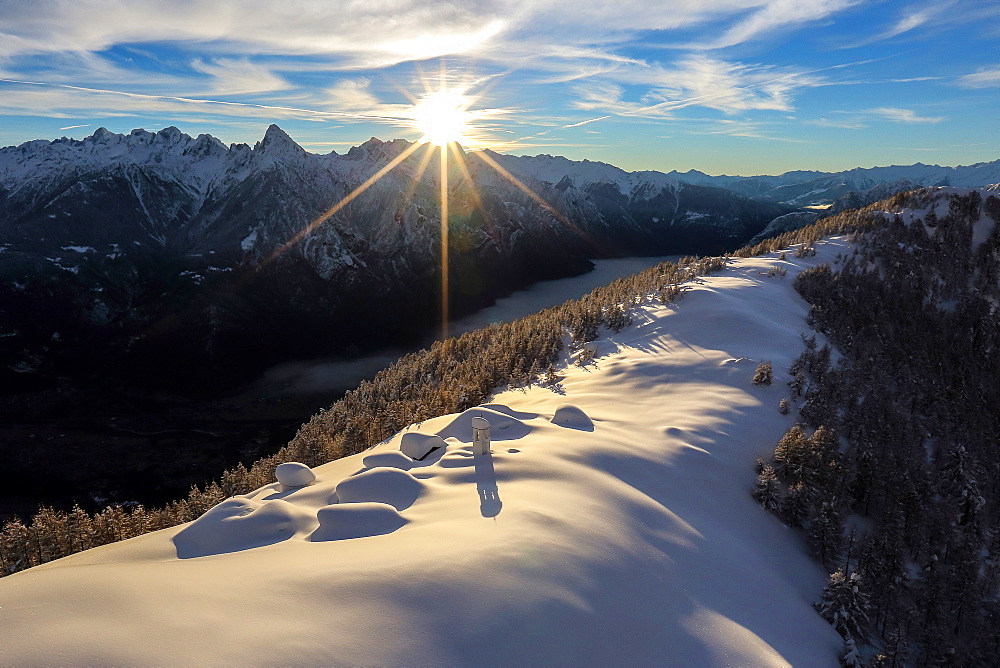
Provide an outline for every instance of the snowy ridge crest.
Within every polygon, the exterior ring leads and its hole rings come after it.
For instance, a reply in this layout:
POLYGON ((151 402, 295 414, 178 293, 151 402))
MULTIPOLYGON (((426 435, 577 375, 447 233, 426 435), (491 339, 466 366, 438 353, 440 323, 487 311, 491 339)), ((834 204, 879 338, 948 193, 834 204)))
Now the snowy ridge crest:
POLYGON ((305 657, 309 663, 430 664, 643 664, 834 665, 843 641, 809 604, 821 590, 826 574, 806 557, 794 534, 758 507, 749 494, 755 456, 766 454, 796 418, 777 411, 790 364, 801 344, 807 307, 791 286, 796 273, 850 250, 843 238, 816 243, 817 256, 732 259, 724 270, 684 285, 685 298, 674 306, 653 301, 631 307, 634 324, 588 344, 595 359, 588 369, 560 360, 560 393, 538 386, 523 391, 499 389, 489 404, 413 424, 371 449, 294 475, 218 504, 198 520, 0 579, 1 617, 8 635, 0 653, 5 662, 76 661, 270 663, 305 657), (755 362, 766 359, 775 365, 773 386, 752 384, 755 362), (488 421, 489 443, 475 443, 474 420, 488 421), (435 449, 408 456, 409 442, 430 440, 435 449), (190 610, 215 621, 191 625, 190 610))

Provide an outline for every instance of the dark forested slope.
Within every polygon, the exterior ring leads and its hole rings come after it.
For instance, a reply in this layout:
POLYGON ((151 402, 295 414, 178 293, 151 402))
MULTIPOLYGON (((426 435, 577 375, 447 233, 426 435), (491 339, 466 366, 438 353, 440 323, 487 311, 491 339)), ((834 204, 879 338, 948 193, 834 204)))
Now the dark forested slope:
POLYGON ((895 197, 869 208, 868 216, 885 220, 854 236, 855 253, 800 274, 795 287, 811 305, 810 322, 836 345, 835 352, 810 340, 793 370, 792 394, 804 421, 817 432, 795 427, 779 443, 772 462, 762 469, 756 496, 793 526, 802 527, 813 553, 832 573, 822 609, 853 647, 869 643, 879 665, 991 665, 1000 653, 1000 563, 1000 223, 1000 199, 989 190, 929 189, 895 197))

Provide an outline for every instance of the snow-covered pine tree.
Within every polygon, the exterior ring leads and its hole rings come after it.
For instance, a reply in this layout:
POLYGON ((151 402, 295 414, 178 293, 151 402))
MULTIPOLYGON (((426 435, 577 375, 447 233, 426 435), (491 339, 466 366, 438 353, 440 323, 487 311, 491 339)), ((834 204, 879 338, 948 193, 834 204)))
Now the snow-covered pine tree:
POLYGON ((632 324, 633 320, 630 314, 626 313, 620 305, 614 304, 607 309, 604 315, 604 320, 607 327, 615 332, 619 332, 632 324))
POLYGON ((844 547, 844 522, 842 514, 836 503, 824 501, 821 505, 817 516, 812 519, 807 534, 807 544, 812 554, 827 567, 831 567, 838 563, 840 557, 844 547))
POLYGON ((840 658, 843 666, 850 668, 861 668, 864 664, 856 642, 853 637, 848 637, 845 641, 845 646, 840 658))
POLYGON ((773 378, 773 372, 771 363, 768 361, 762 361, 756 368, 753 380, 753 385, 771 385, 773 378))
POLYGON ((819 602, 815 606, 820 615, 834 627, 842 637, 863 643, 868 637, 867 631, 869 599, 862 586, 861 575, 854 573, 847 577, 841 569, 830 575, 819 602))
POLYGON ((753 496, 764 508, 773 512, 778 510, 781 504, 780 489, 780 485, 776 474, 774 468, 769 465, 765 465, 758 475, 756 484, 752 494, 753 496))
POLYGON ((773 457, 775 472, 782 478, 794 482, 800 481, 807 466, 807 460, 809 452, 809 443, 801 424, 794 424, 780 439, 775 449, 773 457))
POLYGON ((814 492, 800 481, 788 487, 787 493, 782 501, 780 509, 780 516, 790 526, 798 528, 803 526, 810 513, 810 503, 814 492))

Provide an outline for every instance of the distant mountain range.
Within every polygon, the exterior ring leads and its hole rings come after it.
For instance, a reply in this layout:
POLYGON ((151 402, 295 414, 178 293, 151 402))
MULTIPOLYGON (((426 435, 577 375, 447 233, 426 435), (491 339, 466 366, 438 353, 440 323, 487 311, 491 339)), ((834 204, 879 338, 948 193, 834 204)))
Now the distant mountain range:
POLYGON ((756 199, 797 206, 829 204, 851 192, 866 191, 878 186, 898 182, 908 182, 920 187, 943 186, 970 187, 982 187, 1000 182, 1000 160, 966 166, 950 167, 917 163, 913 165, 866 168, 857 168, 840 172, 829 173, 810 171, 793 171, 777 176, 710 176, 694 170, 685 173, 671 172, 666 176, 689 183, 722 187, 756 199))
MULTIPOLYGON (((59 374, 127 373, 142 380, 189 382, 193 374, 222 382, 279 360, 410 339, 438 320, 441 230, 437 155, 421 147, 285 252, 275 255, 306 226, 413 147, 404 140, 384 142, 374 138, 343 154, 308 154, 274 124, 259 143, 226 145, 208 134, 193 138, 172 127, 154 133, 136 129, 124 136, 102 128, 83 140, 34 141, 0 150, 0 375, 10 393, 59 374)), ((919 165, 829 174, 795 172, 775 177, 712 177, 699 173, 626 172, 608 164, 549 156, 519 157, 487 152, 484 160, 472 154, 450 168, 449 268, 453 314, 461 314, 533 281, 584 272, 596 256, 719 253, 740 246, 797 206, 829 202, 890 180, 909 179, 908 185, 979 185, 1000 180, 1000 161, 953 169, 919 165), (490 164, 491 160, 517 179, 517 185, 490 164)))
MULTIPOLYGON (((293 356, 326 354, 344 347, 394 342, 426 331, 438 318, 441 231, 437 153, 420 148, 281 255, 271 258, 306 226, 412 147, 408 142, 370 140, 344 154, 314 155, 303 150, 275 125, 256 146, 226 146, 208 134, 193 138, 174 128, 121 135, 101 129, 84 140, 37 141, 0 150, 0 357, 14 389, 32 375, 103 373, 118 366, 145 379, 184 380, 196 372, 221 380, 293 356)), ((481 159, 467 155, 465 169, 453 164, 450 173, 450 274, 452 313, 461 314, 536 280, 580 273, 590 268, 589 258, 614 255, 720 252, 748 240, 784 209, 721 189, 684 184, 655 174, 634 179, 625 190, 600 180, 545 185, 517 166, 531 160, 492 156, 527 182, 529 194, 481 159)))
POLYGON ((499 158, 506 167, 530 174, 540 181, 555 185, 565 179, 577 185, 598 182, 612 183, 625 190, 641 181, 665 183, 674 182, 727 189, 754 199, 797 207, 830 204, 852 192, 859 192, 897 182, 915 187, 948 186, 965 187, 982 187, 1000 182, 1000 160, 955 167, 922 164, 854 169, 840 172, 794 171, 775 176, 712 176, 696 170, 663 173, 655 171, 628 172, 609 164, 584 160, 579 162, 556 156, 541 155, 532 157, 503 156, 499 158))

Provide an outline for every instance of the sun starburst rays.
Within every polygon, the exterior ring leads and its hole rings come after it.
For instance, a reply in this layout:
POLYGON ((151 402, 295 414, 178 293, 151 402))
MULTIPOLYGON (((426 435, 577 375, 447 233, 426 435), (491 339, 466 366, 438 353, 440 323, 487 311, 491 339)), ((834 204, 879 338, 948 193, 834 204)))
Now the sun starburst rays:
POLYGON ((449 190, 448 167, 448 143, 440 144, 440 163, 439 194, 441 214, 441 231, 440 254, 441 278, 441 340, 446 339, 448 335, 449 313, 449 217, 449 190))
POLYGON ((413 199, 417 189, 435 154, 436 150, 431 143, 421 144, 424 150, 410 184, 402 200, 404 203, 409 202, 413 199))
POLYGON ((463 144, 468 141, 467 135, 472 114, 468 110, 471 100, 456 90, 443 90, 424 95, 413 110, 413 119, 415 127, 424 134, 422 140, 439 146, 444 146, 453 142, 463 144))
POLYGON ((498 163, 485 151, 477 151, 472 154, 487 164, 547 211, 554 217, 596 248, 596 246, 589 236, 558 210, 498 163))
POLYGON ((422 144, 411 144, 397 156, 367 179, 350 193, 304 227, 269 257, 266 263, 273 261, 300 242, 320 225, 325 222, 355 199, 417 150, 422 144))
POLYGON ((474 150, 468 154, 461 147, 484 148, 490 144, 482 139, 475 121, 494 116, 502 110, 472 110, 479 98, 468 94, 468 87, 449 87, 446 72, 442 69, 438 89, 434 90, 427 78, 421 76, 424 92, 418 98, 404 90, 412 105, 406 117, 423 136, 420 142, 413 143, 366 179, 346 196, 302 228, 265 260, 265 265, 270 263, 301 242, 323 224, 422 148, 423 152, 412 169, 411 182, 404 196, 404 203, 413 199, 435 155, 438 159, 437 196, 440 215, 439 249, 440 283, 440 338, 447 338, 450 318, 450 238, 451 186, 450 171, 453 165, 461 172, 463 188, 474 208, 480 211, 483 221, 492 224, 492 218, 485 206, 467 162, 467 155, 473 155, 515 186, 562 223, 585 239, 585 235, 570 220, 497 162, 486 151, 474 150))

